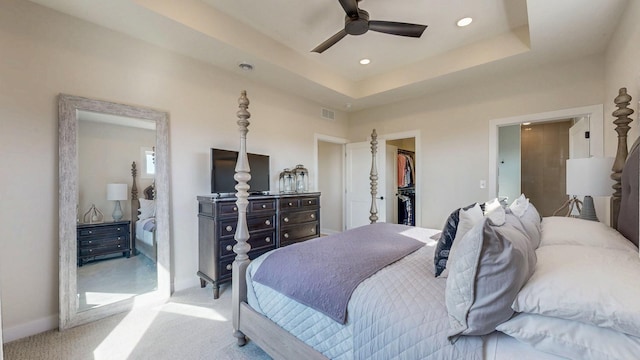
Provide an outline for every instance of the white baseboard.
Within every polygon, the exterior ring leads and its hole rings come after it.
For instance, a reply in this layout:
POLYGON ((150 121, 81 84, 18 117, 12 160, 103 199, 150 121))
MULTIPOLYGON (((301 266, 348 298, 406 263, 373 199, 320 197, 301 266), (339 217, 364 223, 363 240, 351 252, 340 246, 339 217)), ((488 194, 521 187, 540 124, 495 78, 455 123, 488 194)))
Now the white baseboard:
POLYGON ((17 325, 10 327, 3 327, 2 332, 3 338, 3 342, 6 343, 40 333, 58 328, 59 321, 58 314, 34 320, 27 323, 17 325))
POLYGON ((321 234, 326 235, 330 235, 340 233, 340 231, 329 229, 321 229, 321 234))

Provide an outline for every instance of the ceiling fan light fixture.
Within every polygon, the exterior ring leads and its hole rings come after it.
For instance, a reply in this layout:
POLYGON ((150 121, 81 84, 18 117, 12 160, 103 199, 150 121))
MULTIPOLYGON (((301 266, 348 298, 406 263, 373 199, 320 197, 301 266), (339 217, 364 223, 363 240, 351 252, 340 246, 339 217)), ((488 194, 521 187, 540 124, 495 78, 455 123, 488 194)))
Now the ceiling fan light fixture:
POLYGON ((367 65, 371 63, 370 59, 366 58, 364 58, 360 60, 359 63, 363 65, 367 65))
POLYGON ((468 25, 472 23, 473 19, 469 17, 466 17, 459 20, 458 19, 457 26, 462 27, 468 26, 468 25))

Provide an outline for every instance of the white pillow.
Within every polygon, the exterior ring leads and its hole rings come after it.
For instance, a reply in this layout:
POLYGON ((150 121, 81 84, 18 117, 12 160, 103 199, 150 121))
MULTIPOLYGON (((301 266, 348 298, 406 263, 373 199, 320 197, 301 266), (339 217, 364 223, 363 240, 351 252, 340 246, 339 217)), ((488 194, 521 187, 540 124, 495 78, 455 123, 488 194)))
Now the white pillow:
POLYGON ((139 206, 138 215, 138 220, 142 220, 150 218, 155 217, 155 203, 153 200, 149 200, 141 198, 139 198, 140 208, 139 206))
POLYGON ((571 359, 589 360, 612 359, 624 360, 637 358, 640 353, 640 338, 628 335, 609 329, 573 321, 538 315, 522 313, 514 316, 512 319, 497 326, 495 329, 528 344, 538 350, 571 359))
POLYGON ((527 209, 529 205, 529 199, 526 198, 524 194, 521 194, 518 198, 517 197, 509 207, 515 216, 522 217, 527 209))
POLYGON ((638 282, 640 278, 640 260, 636 252, 616 250, 585 246, 557 245, 541 247, 536 251, 537 263, 534 273, 518 294, 511 308, 517 312, 524 312, 578 321, 623 332, 640 338, 640 287, 638 282))
POLYGON ((628 250, 638 252, 638 250, 633 243, 628 240, 617 231, 605 224, 598 221, 593 221, 570 217, 555 217, 544 217, 541 224, 542 228, 541 235, 540 247, 552 245, 572 245, 591 246, 612 249, 628 250))
POLYGON ((459 220, 455 235, 454 242, 464 237, 464 236, 476 223, 480 222, 483 218, 483 212, 479 204, 477 203, 472 207, 467 209, 461 208, 459 212, 459 220))
POLYGON ((498 198, 495 198, 491 200, 484 203, 484 214, 487 214, 498 207, 501 207, 501 204, 498 198))

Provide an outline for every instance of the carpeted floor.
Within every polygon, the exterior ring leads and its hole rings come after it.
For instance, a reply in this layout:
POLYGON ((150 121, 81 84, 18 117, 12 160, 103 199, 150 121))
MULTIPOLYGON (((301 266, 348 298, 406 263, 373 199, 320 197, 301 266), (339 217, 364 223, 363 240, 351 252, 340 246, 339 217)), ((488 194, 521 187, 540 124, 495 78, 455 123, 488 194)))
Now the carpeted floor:
POLYGON ((15 341, 4 345, 4 360, 82 360, 93 359, 97 360, 144 359, 211 359, 220 360, 271 359, 251 341, 243 347, 238 347, 232 334, 231 315, 231 286, 222 287, 219 299, 213 300, 211 288, 209 284, 205 289, 193 288, 174 293, 169 302, 156 308, 138 309, 128 313, 117 315, 62 332, 54 330, 15 341))

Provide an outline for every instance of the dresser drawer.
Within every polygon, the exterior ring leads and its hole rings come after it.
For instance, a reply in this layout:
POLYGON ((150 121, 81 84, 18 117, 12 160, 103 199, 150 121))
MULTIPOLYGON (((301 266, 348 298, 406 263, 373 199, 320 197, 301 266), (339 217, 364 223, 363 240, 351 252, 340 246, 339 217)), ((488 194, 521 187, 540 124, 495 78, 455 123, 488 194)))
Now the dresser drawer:
MULTIPOLYGON (((275 231, 269 231, 265 232, 258 232, 251 234, 248 243, 251 247, 251 250, 256 250, 266 248, 275 248, 275 231)), ((231 238, 232 239, 221 240, 219 252, 220 252, 220 257, 223 257, 236 254, 233 251, 233 247, 236 243, 235 239, 231 238)))
MULTIPOLYGON (((275 229, 275 214, 271 214, 269 215, 252 217, 247 219, 247 225, 250 232, 251 233, 255 231, 275 229)), ((233 236, 235 233, 237 225, 237 218, 232 218, 234 219, 223 220, 219 222, 219 236, 222 237, 233 236)))
POLYGON ((299 198, 284 198, 280 200, 279 205, 280 210, 294 209, 298 209, 300 206, 299 198))
POLYGON ((218 207, 217 212, 218 216, 227 216, 232 215, 237 216, 238 210, 237 206, 235 202, 222 202, 217 204, 218 207))
POLYGON ((302 224, 284 228, 280 230, 280 245, 283 246, 286 244, 305 240, 319 236, 319 223, 317 222, 302 224))
POLYGON ((87 228, 78 228, 78 237, 89 237, 109 235, 113 236, 114 235, 127 235, 129 232, 129 227, 125 225, 109 225, 105 226, 95 226, 87 228))
POLYGON ((128 244, 117 242, 115 243, 108 244, 105 246, 96 247, 80 248, 79 251, 79 256, 97 256, 106 254, 110 254, 116 252, 124 252, 130 250, 128 244))
POLYGON ((117 245, 127 245, 128 248, 129 240, 128 236, 108 236, 110 237, 99 238, 95 238, 79 239, 79 246, 82 248, 86 248, 106 246, 117 245))
POLYGON ((276 208, 276 203, 275 199, 265 199, 263 200, 250 200, 248 207, 248 212, 252 214, 258 214, 262 212, 275 212, 276 208))
POLYGON ((318 218, 318 210, 312 210, 310 211, 303 211, 284 213, 280 215, 281 226, 284 226, 303 223, 308 222, 316 221, 318 218))
POLYGON ((319 198, 317 197, 308 197, 304 198, 301 198, 300 200, 300 204, 301 208, 305 208, 318 207, 319 205, 319 198))
MULTIPOLYGON (((225 280, 231 278, 232 274, 232 264, 236 256, 231 256, 229 257, 223 258, 219 261, 219 265, 218 272, 220 280, 225 280)), ((265 249, 253 250, 248 253, 249 259, 252 260, 267 252, 273 248, 267 248, 265 249)))

